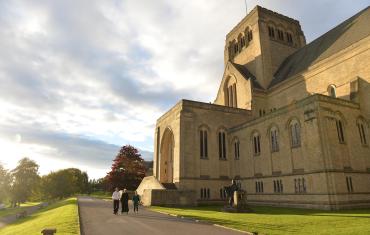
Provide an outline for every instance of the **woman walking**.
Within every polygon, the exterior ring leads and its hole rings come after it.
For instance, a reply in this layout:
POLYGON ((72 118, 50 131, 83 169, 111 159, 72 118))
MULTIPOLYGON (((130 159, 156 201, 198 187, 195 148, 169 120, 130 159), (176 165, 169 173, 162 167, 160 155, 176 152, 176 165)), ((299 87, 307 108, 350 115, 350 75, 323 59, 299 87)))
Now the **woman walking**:
POLYGON ((127 213, 128 215, 129 209, 128 204, 129 196, 126 189, 124 189, 121 197, 121 201, 122 211, 121 209, 122 214, 125 213, 127 213))
POLYGON ((138 213, 138 206, 140 202, 140 197, 137 193, 137 191, 135 191, 135 194, 132 199, 134 206, 134 212, 138 213))

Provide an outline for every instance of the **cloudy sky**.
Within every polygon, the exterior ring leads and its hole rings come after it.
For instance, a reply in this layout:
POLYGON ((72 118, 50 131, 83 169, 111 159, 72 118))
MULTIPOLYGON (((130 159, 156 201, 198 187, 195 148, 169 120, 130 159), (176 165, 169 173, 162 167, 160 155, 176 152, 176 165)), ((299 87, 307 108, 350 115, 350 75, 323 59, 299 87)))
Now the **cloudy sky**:
MULTIPOLYGON (((104 176, 120 146, 130 144, 140 148, 145 159, 152 159, 154 126, 156 119, 180 99, 185 98, 208 102, 214 100, 223 70, 223 47, 226 33, 245 16, 244 0, 104 0, 99 1, 83 0, 43 1, 0 0, 0 162, 10 169, 14 167, 19 159, 26 156, 36 160, 40 166, 40 173, 44 174, 52 170, 74 166, 87 171, 92 178, 104 176)), ((369 0, 350 1, 346 0, 283 0, 257 1, 248 0, 249 10, 257 4, 300 20, 308 42, 327 31, 342 21, 369 5, 369 0)))

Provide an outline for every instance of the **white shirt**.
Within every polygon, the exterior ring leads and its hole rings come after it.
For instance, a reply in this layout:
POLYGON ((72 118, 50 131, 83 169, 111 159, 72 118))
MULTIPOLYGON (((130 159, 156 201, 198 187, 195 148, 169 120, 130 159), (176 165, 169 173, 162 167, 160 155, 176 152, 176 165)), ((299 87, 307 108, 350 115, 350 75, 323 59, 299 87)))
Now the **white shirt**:
POLYGON ((118 192, 116 191, 114 191, 112 195, 112 199, 115 200, 120 200, 120 196, 121 198, 120 193, 118 190, 118 192))

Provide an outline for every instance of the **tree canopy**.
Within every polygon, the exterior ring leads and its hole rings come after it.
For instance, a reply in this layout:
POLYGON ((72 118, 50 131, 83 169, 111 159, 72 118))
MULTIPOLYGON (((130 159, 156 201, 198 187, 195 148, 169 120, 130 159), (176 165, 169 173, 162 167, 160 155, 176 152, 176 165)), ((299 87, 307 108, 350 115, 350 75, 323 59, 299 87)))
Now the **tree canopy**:
POLYGON ((106 179, 107 180, 109 189, 111 190, 116 187, 123 189, 124 188, 131 190, 135 190, 138 186, 143 178, 145 177, 145 173, 146 169, 144 165, 144 161, 141 157, 141 155, 138 150, 134 147, 130 145, 127 145, 122 147, 117 155, 113 161, 112 168, 111 166, 111 171, 107 174, 106 179))
POLYGON ((33 194, 34 190, 39 182, 40 177, 38 173, 39 165, 34 161, 28 158, 23 158, 18 162, 18 166, 10 172, 11 178, 11 190, 10 190, 12 201, 16 203, 24 202, 33 194))
POLYGON ((70 169, 65 169, 54 172, 49 173, 49 174, 42 177, 41 182, 41 193, 44 198, 64 198, 73 195, 77 193, 87 193, 89 188, 88 181, 88 177, 87 173, 75 168, 68 168, 70 169))
POLYGON ((8 171, 0 164, 0 204, 5 201, 9 193, 10 185, 10 176, 8 171))

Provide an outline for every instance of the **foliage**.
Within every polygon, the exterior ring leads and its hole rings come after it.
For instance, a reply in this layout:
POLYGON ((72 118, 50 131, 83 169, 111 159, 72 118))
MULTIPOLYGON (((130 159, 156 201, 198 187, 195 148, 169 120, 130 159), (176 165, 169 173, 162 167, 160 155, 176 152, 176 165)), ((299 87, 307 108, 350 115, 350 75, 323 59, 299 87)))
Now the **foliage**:
POLYGON ((76 198, 71 198, 66 200, 60 201, 45 208, 36 213, 29 216, 5 227, 0 230, 0 235, 27 234, 40 234, 41 230, 45 228, 57 228, 57 234, 60 235, 64 234, 67 235, 79 235, 80 228, 79 227, 77 202, 76 198))
POLYGON ((40 178, 38 174, 39 165, 34 161, 27 158, 22 158, 19 162, 17 167, 10 172, 11 178, 11 190, 10 188, 11 199, 14 203, 18 203, 25 202, 31 197, 35 190, 39 182, 40 178))
POLYGON ((145 173, 146 169, 144 165, 144 162, 138 150, 132 146, 128 145, 122 147, 114 160, 112 165, 111 170, 106 177, 108 183, 109 191, 116 187, 129 189, 130 190, 135 190, 138 186, 143 178, 145 177, 145 173))
POLYGON ((4 202, 6 202, 5 201, 9 195, 10 183, 10 176, 8 171, 0 164, 0 204, 4 202))
POLYGON ((71 196, 77 193, 87 193, 89 185, 88 184, 88 176, 86 172, 81 172, 81 170, 73 168, 66 169, 60 170, 56 172, 52 172, 46 175, 41 178, 41 193, 43 197, 47 199, 54 198, 59 198, 59 199, 71 196))
POLYGON ((102 178, 98 179, 93 179, 89 181, 89 188, 88 193, 99 192, 103 192, 108 188, 110 188, 107 185, 107 179, 105 178, 102 178))
POLYGON ((153 207, 152 210, 189 217, 214 223, 233 228, 250 232, 258 232, 258 234, 268 234, 275 235, 279 234, 290 235, 300 234, 304 235, 317 234, 336 234, 340 235, 359 234, 369 234, 370 228, 370 209, 345 210, 341 211, 328 211, 304 209, 266 207, 252 206, 254 213, 228 213, 220 211, 220 206, 203 206, 205 207, 185 208, 175 208, 153 207))

